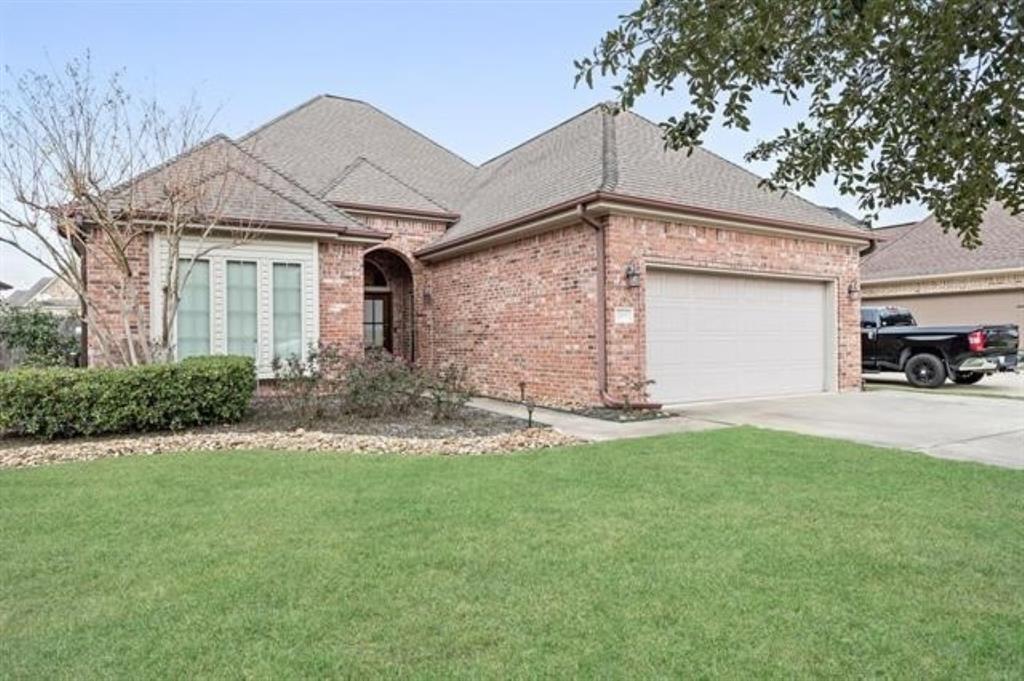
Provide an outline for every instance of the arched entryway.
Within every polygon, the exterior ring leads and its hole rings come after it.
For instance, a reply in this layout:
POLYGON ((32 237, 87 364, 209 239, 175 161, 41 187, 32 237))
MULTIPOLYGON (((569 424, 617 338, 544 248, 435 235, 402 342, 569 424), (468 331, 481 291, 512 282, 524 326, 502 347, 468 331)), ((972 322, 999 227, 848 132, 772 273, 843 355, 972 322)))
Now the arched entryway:
POLYGON ((413 281, 411 269, 402 255, 385 247, 366 252, 364 259, 364 291, 363 332, 364 346, 368 349, 381 348, 410 361, 415 361, 414 351, 415 345, 413 281))

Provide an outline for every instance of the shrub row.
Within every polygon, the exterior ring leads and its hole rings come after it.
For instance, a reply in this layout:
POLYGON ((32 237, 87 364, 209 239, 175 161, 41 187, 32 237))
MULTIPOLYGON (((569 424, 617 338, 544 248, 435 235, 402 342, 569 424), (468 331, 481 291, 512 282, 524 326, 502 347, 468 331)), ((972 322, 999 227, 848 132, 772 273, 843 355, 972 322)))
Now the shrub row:
POLYGON ((75 369, 69 368, 26 369, 0 373, 0 432, 52 438, 181 428, 238 421, 243 417, 250 405, 256 386, 254 363, 250 358, 232 356, 193 357, 177 363, 120 368, 75 369))
POLYGON ((404 416, 419 406, 429 406, 434 420, 445 421, 457 418, 470 398, 466 369, 452 365, 431 369, 418 367, 383 350, 346 354, 330 344, 310 345, 305 358, 294 357, 274 360, 275 393, 285 412, 295 416, 298 425, 307 425, 334 412, 352 414, 367 418, 404 416))

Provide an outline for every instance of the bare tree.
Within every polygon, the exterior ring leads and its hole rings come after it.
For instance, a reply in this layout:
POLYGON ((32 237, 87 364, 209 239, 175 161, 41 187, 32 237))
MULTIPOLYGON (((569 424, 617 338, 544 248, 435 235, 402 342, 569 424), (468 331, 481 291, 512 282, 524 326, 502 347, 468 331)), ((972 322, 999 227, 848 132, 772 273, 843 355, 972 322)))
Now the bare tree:
POLYGON ((131 365, 169 360, 173 355, 173 330, 181 293, 197 261, 215 249, 251 239, 256 225, 244 220, 246 195, 237 184, 240 177, 253 173, 252 158, 223 135, 203 142, 211 122, 194 98, 175 112, 168 112, 154 100, 135 100, 123 86, 123 71, 102 80, 95 78, 88 54, 51 75, 30 72, 17 76, 7 71, 14 90, 0 93, 0 241, 28 256, 65 282, 78 295, 89 334, 108 361, 131 365), (168 252, 160 272, 148 272, 148 260, 139 256, 151 234, 161 234, 168 252), (163 291, 156 321, 150 324, 148 279, 155 278, 163 291), (104 273, 116 272, 115 278, 90 285, 87 264, 102 263, 104 273), (196 246, 182 259, 182 244, 186 237, 196 246))

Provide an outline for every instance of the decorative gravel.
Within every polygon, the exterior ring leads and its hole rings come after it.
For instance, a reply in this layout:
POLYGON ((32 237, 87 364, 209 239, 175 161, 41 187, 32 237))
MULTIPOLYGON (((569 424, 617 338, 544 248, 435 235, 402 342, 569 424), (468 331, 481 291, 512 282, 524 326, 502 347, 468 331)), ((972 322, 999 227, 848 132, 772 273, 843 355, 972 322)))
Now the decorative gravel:
POLYGON ((438 438, 401 437, 298 430, 275 432, 203 432, 137 435, 113 438, 101 438, 46 442, 20 445, 10 442, 0 450, 0 468, 24 467, 71 461, 178 452, 246 450, 261 449, 282 451, 344 452, 374 454, 421 455, 471 455, 507 453, 574 444, 580 441, 547 428, 528 428, 484 436, 465 436, 438 438))

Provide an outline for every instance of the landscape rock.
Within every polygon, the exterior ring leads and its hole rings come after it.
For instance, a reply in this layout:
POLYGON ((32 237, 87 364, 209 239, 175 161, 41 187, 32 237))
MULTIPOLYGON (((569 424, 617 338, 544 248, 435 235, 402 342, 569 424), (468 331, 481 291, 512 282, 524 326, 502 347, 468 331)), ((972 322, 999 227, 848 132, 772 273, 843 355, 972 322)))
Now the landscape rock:
POLYGON ((61 462, 178 452, 221 452, 259 449, 281 451, 408 455, 466 455, 499 454, 576 444, 580 441, 547 428, 527 428, 492 435, 436 438, 399 437, 379 435, 351 434, 302 430, 271 432, 195 432, 135 435, 109 438, 83 438, 63 441, 35 442, 23 445, 11 442, 0 448, 0 468, 28 467, 61 462))

